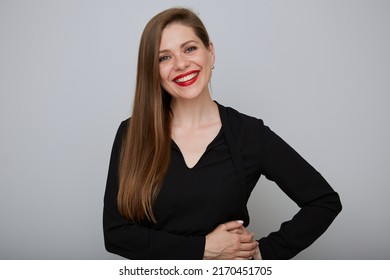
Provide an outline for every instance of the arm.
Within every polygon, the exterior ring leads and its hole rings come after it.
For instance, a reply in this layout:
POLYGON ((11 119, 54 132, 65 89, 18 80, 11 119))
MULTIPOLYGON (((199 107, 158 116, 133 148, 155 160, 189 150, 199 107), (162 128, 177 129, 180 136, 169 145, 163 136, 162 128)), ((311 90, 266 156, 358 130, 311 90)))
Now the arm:
POLYGON ((111 155, 104 201, 103 220, 104 237, 106 250, 130 259, 202 259, 205 245, 205 237, 201 237, 191 236, 189 237, 177 235, 162 231, 157 231, 150 228, 132 223, 122 218, 117 209, 118 176, 117 175, 120 150, 122 139, 126 126, 126 122, 123 122, 119 128, 115 138, 111 155))
POLYGON ((271 233, 270 235, 259 240, 261 254, 264 259, 288 259, 293 257, 301 251, 313 243, 319 236, 323 234, 341 210, 342 206, 338 195, 320 174, 309 164, 294 150, 271 130, 260 122, 260 128, 262 136, 262 145, 260 170, 268 179, 273 181, 301 208, 297 214, 289 221, 283 223, 278 231, 271 233))

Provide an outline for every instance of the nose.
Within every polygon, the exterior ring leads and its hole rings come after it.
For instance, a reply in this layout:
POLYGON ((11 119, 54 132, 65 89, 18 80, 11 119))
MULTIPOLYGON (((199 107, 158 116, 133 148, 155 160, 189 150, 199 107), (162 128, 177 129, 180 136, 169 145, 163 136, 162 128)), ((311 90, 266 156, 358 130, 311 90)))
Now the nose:
POLYGON ((189 61, 185 56, 181 55, 175 57, 175 70, 180 70, 184 69, 189 65, 189 61))

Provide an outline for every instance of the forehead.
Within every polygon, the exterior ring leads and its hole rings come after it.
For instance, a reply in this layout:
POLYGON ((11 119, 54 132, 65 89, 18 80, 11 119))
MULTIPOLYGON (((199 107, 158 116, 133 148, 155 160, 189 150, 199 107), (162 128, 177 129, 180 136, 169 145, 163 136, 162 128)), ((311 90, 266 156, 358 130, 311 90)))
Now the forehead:
POLYGON ((160 46, 160 50, 163 49, 173 49, 179 47, 183 43, 189 41, 193 41, 200 42, 200 40, 197 36, 192 28, 188 26, 178 23, 171 23, 164 28, 162 33, 160 46))

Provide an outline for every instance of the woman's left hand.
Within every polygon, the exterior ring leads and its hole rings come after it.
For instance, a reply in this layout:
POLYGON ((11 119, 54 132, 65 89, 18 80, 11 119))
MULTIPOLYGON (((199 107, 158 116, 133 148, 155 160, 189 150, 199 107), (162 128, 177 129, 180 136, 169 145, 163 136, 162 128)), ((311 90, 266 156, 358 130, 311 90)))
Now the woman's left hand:
MULTIPOLYGON (((243 226, 240 227, 236 229, 230 230, 229 232, 240 234, 250 234, 250 232, 243 226)), ((258 247, 255 254, 251 257, 255 260, 262 260, 261 254, 260 252, 259 245, 258 247)))

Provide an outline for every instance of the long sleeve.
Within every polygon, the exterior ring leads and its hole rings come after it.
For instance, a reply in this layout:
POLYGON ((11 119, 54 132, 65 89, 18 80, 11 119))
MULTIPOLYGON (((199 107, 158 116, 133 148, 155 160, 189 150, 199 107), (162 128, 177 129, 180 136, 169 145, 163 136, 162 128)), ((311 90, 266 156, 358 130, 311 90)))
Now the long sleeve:
POLYGON ((263 259, 289 259, 313 243, 319 236, 323 234, 341 210, 342 208, 339 196, 331 187, 323 177, 292 148, 277 135, 267 127, 263 125, 263 121, 259 121, 259 129, 261 137, 260 163, 259 167, 261 171, 268 179, 273 181, 280 187, 282 191, 292 199, 300 208, 299 212, 289 221, 282 223, 280 229, 259 240, 259 245, 263 259))
POLYGON ((123 135, 126 128, 126 120, 119 128, 115 138, 111 154, 105 194, 104 199, 103 220, 104 240, 107 251, 117 254, 129 259, 202 259, 204 251, 205 241, 205 237, 201 236, 186 236, 174 234, 165 231, 155 230, 151 227, 143 226, 132 223, 122 218, 117 209, 118 175, 118 164, 123 135))

